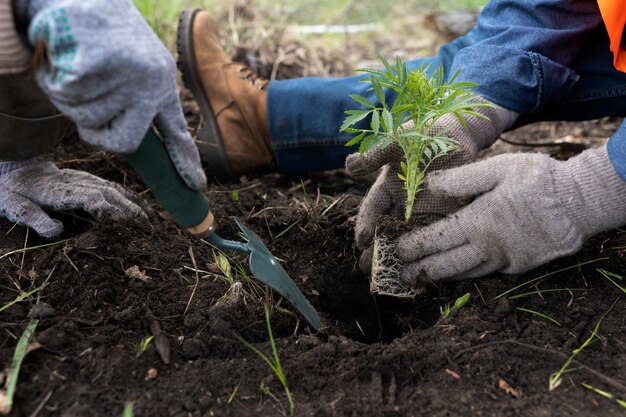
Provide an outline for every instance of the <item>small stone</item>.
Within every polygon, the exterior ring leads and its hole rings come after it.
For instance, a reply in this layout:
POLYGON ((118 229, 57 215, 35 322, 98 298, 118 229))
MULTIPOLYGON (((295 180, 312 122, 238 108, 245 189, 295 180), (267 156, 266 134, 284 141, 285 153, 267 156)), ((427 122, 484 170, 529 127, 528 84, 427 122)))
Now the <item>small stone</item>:
POLYGON ((28 312, 27 317, 33 319, 42 319, 52 317, 55 315, 55 309, 49 304, 45 302, 39 302, 31 307, 30 311, 28 312))
POLYGON ((145 379, 147 381, 156 379, 158 375, 158 370, 155 368, 150 368, 147 372, 145 379))
POLYGON ((507 316, 513 312, 513 307, 511 302, 508 298, 504 297, 503 296, 498 302, 494 310, 494 314, 499 318, 503 318, 507 316))
POLYGON ((183 357, 188 360, 193 360, 202 357, 204 353, 204 347, 201 341, 194 339, 186 339, 183 343, 181 347, 183 357))

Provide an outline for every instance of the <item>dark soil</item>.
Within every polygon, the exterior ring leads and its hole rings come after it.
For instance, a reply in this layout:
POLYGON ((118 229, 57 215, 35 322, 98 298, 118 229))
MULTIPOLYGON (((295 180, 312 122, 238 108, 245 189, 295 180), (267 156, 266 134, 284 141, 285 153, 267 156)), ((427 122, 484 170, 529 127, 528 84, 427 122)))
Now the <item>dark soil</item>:
MULTIPOLYGON (((18 338, 32 316, 40 319, 35 338, 41 346, 26 357, 19 380, 13 416, 81 416, 121 415, 124 404, 132 400, 137 416, 284 415, 289 409, 280 383, 265 362, 236 338, 237 334, 270 354, 262 304, 272 305, 271 320, 277 347, 299 416, 364 416, 478 415, 495 416, 618 415, 624 409, 581 386, 582 382, 626 398, 624 304, 621 300, 601 324, 597 340, 577 356, 574 372, 568 373, 556 391, 548 392, 548 379, 580 345, 621 292, 597 271, 599 267, 623 276, 626 235, 619 230, 594 237, 580 253, 518 276, 493 275, 480 280, 433 288, 422 299, 403 301, 369 295, 367 278, 357 268, 358 253, 353 242, 354 217, 365 188, 340 171, 295 178, 272 174, 244 177, 235 182, 213 185, 208 195, 214 205, 223 236, 235 238, 234 215, 258 233, 322 316, 326 327, 323 333, 312 334, 285 303, 244 283, 242 288, 259 296, 231 296, 216 302, 229 290, 210 247, 178 230, 146 194, 152 205, 151 228, 127 224, 96 223, 80 212, 62 215, 67 228, 65 243, 1 259, 2 306, 25 291, 47 282, 45 289, 0 313, 2 336, 0 360, 8 367, 18 338), (517 293, 541 289, 572 289, 492 302, 498 294, 546 273, 555 274, 517 293), (471 293, 471 302, 452 317, 440 319, 439 308, 467 292, 471 293), (125 271, 133 265, 150 278, 145 282, 127 277, 125 271), (158 336, 144 353, 138 356, 137 345, 148 335, 158 336), (522 311, 518 307, 535 310, 556 319, 561 325, 522 311), (195 275, 190 247, 200 272, 195 275)), ((126 164, 119 158, 90 151, 71 138, 54 155, 62 166, 87 170, 140 192, 144 190, 126 164)), ((6 235, 12 224, 0 220, 1 253, 46 242, 19 226, 6 235)))
MULTIPOLYGON (((61 213, 67 229, 63 241, 54 246, 8 255, 10 251, 49 242, 0 218, 0 306, 46 282, 45 289, 0 312, 0 364, 8 368, 18 339, 32 318, 40 319, 34 337, 40 346, 26 356, 19 378, 12 416, 121 416, 125 403, 133 402, 136 416, 264 416, 289 415, 288 401, 280 383, 266 363, 239 340, 243 338, 271 356, 263 306, 270 305, 273 336, 299 416, 612 416, 626 412, 617 403, 583 387, 584 383, 626 399, 625 302, 620 299, 601 324, 596 340, 579 354, 556 391, 548 391, 548 379, 591 334, 597 321, 623 293, 599 273, 598 268, 626 276, 626 233, 616 230, 592 238, 577 255, 553 262, 522 275, 506 276, 497 273, 479 280, 428 288, 425 295, 411 302, 370 295, 367 277, 357 269, 359 255, 352 236, 358 205, 367 188, 340 171, 289 177, 277 174, 250 175, 228 183, 213 182, 208 193, 223 237, 236 238, 235 216, 260 235, 323 318, 325 330, 314 335, 284 301, 243 276, 239 268, 246 260, 230 253, 231 278, 242 283, 232 287, 212 248, 177 229, 122 159, 92 150, 70 137, 51 156, 61 167, 85 170, 144 194, 151 206, 150 226, 97 222, 82 213, 61 213), (441 320, 439 308, 470 292, 470 302, 454 315, 441 320), (496 300, 497 295, 545 274, 545 278, 496 300), (150 335, 156 336, 141 355, 136 347, 150 335), (555 291, 515 298, 512 294, 559 288, 555 291), (519 308, 536 311, 558 321, 559 325, 519 308), (139 273, 126 273, 134 265, 139 273)), ((615 119, 579 123, 540 124, 513 132, 506 138, 520 142, 590 142, 585 138, 606 138, 619 124, 615 119)), ((559 157, 571 156, 561 145, 541 149, 559 157)), ((536 149, 501 144, 489 152, 536 149)))

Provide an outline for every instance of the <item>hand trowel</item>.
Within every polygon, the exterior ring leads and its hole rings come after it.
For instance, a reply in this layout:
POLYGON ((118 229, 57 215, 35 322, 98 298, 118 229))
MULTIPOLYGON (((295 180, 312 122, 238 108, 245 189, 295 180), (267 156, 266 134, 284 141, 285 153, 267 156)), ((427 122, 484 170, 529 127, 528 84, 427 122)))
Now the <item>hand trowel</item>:
POLYGON ((193 190, 188 187, 178 173, 163 143, 152 127, 150 128, 142 143, 135 153, 127 156, 127 159, 153 193, 163 208, 168 211, 177 225, 195 235, 204 239, 219 249, 234 250, 248 255, 250 270, 258 280, 267 285, 281 295, 299 311, 313 329, 319 331, 322 326, 320 318, 313 307, 261 240, 255 233, 237 220, 235 220, 245 241, 227 240, 215 233, 215 222, 207 199, 201 191, 193 190))

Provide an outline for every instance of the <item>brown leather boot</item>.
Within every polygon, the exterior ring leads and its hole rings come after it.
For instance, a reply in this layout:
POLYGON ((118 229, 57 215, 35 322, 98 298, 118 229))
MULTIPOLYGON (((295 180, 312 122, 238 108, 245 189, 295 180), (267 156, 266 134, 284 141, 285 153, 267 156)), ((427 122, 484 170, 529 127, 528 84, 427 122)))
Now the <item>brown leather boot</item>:
POLYGON ((208 174, 220 177, 228 177, 270 166, 274 159, 267 124, 267 95, 266 88, 269 81, 259 77, 245 65, 233 63, 221 46, 217 22, 209 13, 198 10, 186 10, 180 15, 177 40, 179 70, 180 68, 185 86, 191 91, 198 103, 203 117, 204 126, 198 133, 196 140, 202 160, 207 164, 208 174))

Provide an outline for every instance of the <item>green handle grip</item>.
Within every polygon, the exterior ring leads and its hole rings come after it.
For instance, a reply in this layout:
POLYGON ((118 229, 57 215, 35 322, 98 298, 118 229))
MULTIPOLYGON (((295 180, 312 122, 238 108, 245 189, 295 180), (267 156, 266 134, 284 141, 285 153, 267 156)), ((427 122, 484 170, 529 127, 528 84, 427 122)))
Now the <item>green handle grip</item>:
POLYGON ((136 152, 126 157, 131 166, 135 169, 145 183, 150 189, 162 207, 170 214, 177 225, 197 235, 206 235, 212 232, 213 218, 207 198, 200 191, 190 189, 179 175, 163 143, 152 127, 150 128, 136 152))

